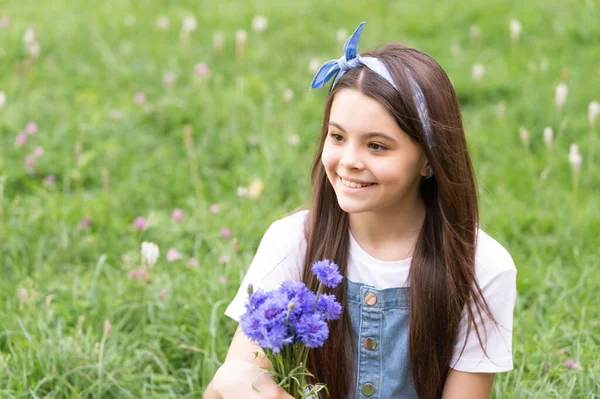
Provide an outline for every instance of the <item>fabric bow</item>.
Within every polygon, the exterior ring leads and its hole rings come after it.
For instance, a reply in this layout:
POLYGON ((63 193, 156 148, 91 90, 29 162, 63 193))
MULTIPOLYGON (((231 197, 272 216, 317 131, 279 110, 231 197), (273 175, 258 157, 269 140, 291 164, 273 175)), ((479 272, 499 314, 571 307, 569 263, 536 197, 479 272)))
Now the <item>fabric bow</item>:
POLYGON ((311 84, 311 88, 320 88, 337 73, 337 75, 333 83, 332 88, 336 84, 339 79, 349 70, 361 64, 366 66, 387 80, 393 87, 397 89, 396 85, 393 80, 387 69, 379 59, 372 57, 361 57, 358 53, 358 43, 364 26, 367 21, 362 21, 352 35, 346 41, 344 47, 344 55, 336 60, 331 60, 327 62, 318 70, 313 79, 311 84))

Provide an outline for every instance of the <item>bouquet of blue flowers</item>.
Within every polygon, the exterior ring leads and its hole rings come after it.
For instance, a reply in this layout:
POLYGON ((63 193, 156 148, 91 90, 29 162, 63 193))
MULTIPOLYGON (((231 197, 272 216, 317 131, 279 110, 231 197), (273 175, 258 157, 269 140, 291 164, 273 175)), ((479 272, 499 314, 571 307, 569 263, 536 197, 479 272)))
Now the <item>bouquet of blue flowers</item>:
POLYGON ((246 306, 246 312, 241 316, 240 321, 244 334, 250 339, 259 344, 272 366, 267 372, 271 373, 276 383, 296 399, 314 398, 323 388, 328 392, 325 384, 307 384, 306 376, 314 377, 305 366, 310 348, 322 347, 329 334, 328 320, 336 320, 341 316, 342 308, 333 294, 323 293, 325 286, 332 288, 337 286, 343 279, 336 264, 327 259, 314 262, 311 269, 320 283, 316 293, 308 289, 303 282, 284 281, 279 289, 265 292, 259 289, 255 293, 251 283, 248 287, 249 300, 246 306))

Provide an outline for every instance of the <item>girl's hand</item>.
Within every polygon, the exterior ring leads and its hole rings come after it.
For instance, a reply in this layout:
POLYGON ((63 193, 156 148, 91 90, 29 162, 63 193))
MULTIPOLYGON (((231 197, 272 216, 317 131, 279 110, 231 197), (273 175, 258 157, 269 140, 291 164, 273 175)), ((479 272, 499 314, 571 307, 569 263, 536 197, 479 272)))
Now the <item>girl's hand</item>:
POLYGON ((225 362, 216 372, 204 395, 203 399, 295 399, 276 384, 271 375, 257 365, 240 359, 232 359, 225 362), (253 383, 257 390, 252 387, 253 383))

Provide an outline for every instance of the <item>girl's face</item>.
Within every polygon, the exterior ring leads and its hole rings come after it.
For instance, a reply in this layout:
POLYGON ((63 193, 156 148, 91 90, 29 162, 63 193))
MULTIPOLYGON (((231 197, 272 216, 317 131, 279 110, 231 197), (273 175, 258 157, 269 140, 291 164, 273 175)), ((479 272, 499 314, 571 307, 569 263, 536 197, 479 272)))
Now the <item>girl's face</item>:
POLYGON ((335 191, 339 205, 346 213, 357 213, 387 210, 392 211, 419 198, 418 189, 421 178, 427 174, 428 166, 425 154, 419 145, 401 130, 391 113, 380 103, 356 90, 350 89, 342 89, 335 95, 331 109, 328 130, 321 158, 328 178, 335 191), (363 188, 350 187, 343 180, 370 184, 363 188))

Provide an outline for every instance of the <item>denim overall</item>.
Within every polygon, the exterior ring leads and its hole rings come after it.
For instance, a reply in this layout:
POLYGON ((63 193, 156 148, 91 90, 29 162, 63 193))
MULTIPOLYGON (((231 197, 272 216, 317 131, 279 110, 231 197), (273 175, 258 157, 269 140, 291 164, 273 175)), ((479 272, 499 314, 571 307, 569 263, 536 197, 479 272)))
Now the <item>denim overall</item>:
POLYGON ((356 381, 347 395, 349 399, 418 399, 414 386, 410 367, 409 348, 409 287, 393 288, 378 290, 371 286, 345 279, 347 290, 347 304, 353 329, 355 373, 356 381))

